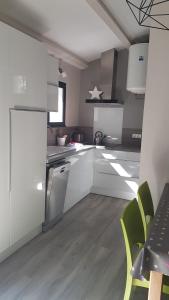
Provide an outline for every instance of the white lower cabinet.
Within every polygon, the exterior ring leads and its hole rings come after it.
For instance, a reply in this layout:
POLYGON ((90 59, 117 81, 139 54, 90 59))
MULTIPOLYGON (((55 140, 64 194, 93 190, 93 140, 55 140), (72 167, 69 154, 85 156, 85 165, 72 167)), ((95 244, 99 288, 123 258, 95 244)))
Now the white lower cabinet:
POLYGON ((130 178, 118 176, 116 175, 101 173, 94 172, 94 179, 93 186, 91 191, 94 193, 107 196, 120 198, 124 199, 131 200, 136 197, 136 196, 138 185, 139 178, 130 178))
POLYGON ((93 150, 91 149, 92 150, 83 151, 77 154, 67 158, 67 161, 70 161, 71 165, 69 176, 67 189, 65 201, 64 212, 68 210, 77 203, 83 198, 90 193, 93 183, 93 150))
POLYGON ((68 182, 65 201, 64 212, 68 211, 72 207, 88 194, 91 192, 102 195, 130 200, 136 197, 138 187, 139 177, 140 153, 132 152, 118 151, 103 149, 93 149, 87 151, 81 152, 75 155, 68 157, 67 160, 71 162, 71 165, 68 182))
POLYGON ((138 187, 139 177, 139 166, 140 154, 133 152, 117 151, 101 149, 94 149, 94 168, 93 185, 91 190, 93 193, 131 200, 132 198, 136 197, 138 187))

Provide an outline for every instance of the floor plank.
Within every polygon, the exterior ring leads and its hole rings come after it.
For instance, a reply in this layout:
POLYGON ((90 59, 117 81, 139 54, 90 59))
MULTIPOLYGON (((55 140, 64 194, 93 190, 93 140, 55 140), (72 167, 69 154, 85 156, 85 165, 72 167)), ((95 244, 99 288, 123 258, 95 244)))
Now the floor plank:
MULTIPOLYGON (((126 267, 126 263, 124 247, 119 220, 120 215, 128 202, 124 200, 90 194, 67 213, 65 214, 64 219, 48 232, 40 235, 19 250, 0 265, 0 299, 11 300, 89 300, 122 300, 125 286, 126 267)), ((137 288, 132 294, 132 299, 136 300, 146 299, 147 295, 145 290, 137 288)))

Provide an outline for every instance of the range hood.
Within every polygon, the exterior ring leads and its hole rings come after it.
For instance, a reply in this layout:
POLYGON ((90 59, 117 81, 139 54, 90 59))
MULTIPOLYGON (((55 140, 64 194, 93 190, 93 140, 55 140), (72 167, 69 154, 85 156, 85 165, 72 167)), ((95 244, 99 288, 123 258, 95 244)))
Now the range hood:
POLYGON ((113 49, 111 49, 101 54, 101 61, 100 68, 101 66, 100 73, 100 84, 99 86, 102 91, 103 91, 102 99, 106 101, 110 100, 112 102, 117 103, 117 99, 115 97, 116 86, 117 70, 117 64, 118 54, 117 50, 113 49))

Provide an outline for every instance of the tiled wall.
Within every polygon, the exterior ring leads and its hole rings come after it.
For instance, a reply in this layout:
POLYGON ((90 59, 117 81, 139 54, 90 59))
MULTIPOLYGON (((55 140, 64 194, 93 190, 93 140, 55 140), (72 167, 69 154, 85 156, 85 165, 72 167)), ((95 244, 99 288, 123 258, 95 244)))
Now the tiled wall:
POLYGON ((54 128, 48 127, 47 132, 47 142, 48 146, 55 145, 57 144, 57 136, 61 136, 68 135, 67 142, 69 142, 71 137, 74 132, 79 132, 84 134, 84 143, 87 144, 93 144, 93 128, 91 127, 60 127, 54 128))
POLYGON ((134 139, 132 138, 132 134, 142 134, 142 130, 140 129, 139 129, 123 128, 122 137, 122 143, 126 145, 130 145, 132 144, 134 146, 141 147, 141 139, 134 139))
MULTIPOLYGON (((93 144, 93 128, 91 127, 58 127, 56 128, 48 128, 48 146, 57 144, 57 136, 59 136, 68 135, 67 142, 71 141, 70 140, 70 138, 73 132, 79 132, 84 134, 84 143, 87 144, 93 144)), ((132 136, 133 133, 141 134, 143 130, 139 129, 123 128, 122 137, 122 143, 126 145, 132 145, 140 147, 141 145, 141 140, 139 139, 133 139, 132 136)))

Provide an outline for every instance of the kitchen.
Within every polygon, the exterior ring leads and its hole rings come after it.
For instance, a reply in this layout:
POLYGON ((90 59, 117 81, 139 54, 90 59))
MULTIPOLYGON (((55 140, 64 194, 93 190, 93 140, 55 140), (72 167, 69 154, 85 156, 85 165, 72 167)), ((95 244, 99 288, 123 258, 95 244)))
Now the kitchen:
MULTIPOLYGON (((119 223, 120 215, 130 200, 136 197, 139 184, 148 178, 156 206, 164 184, 168 180, 168 144, 166 140, 158 141, 164 137, 161 131, 167 133, 167 119, 166 98, 168 93, 166 80, 160 80, 165 70, 167 79, 167 62, 154 69, 158 60, 163 61, 161 47, 157 54, 154 50, 163 33, 153 40, 156 30, 152 31, 152 43, 149 39, 149 29, 138 27, 125 2, 113 4, 108 0, 103 1, 91 0, 82 1, 72 0, 74 8, 64 0, 55 2, 50 0, 49 8, 43 0, 42 7, 38 1, 8 1, 0 3, 0 107, 0 130, 3 143, 0 149, 0 214, 1 218, 0 237, 0 299, 67 299, 71 300, 90 299, 110 299, 119 300, 123 298, 125 283, 125 251, 119 223), (151 133, 149 120, 155 106, 156 115, 161 121, 152 123, 151 133), (159 69, 159 88, 151 80, 159 69), (120 19, 116 22, 106 10, 113 12, 114 8, 120 19), (128 28, 124 27, 123 14, 127 16, 128 28), (160 143, 161 147, 156 153, 153 147, 160 143), (159 107, 157 95, 164 105, 159 107), (60 15, 59 9, 63 15, 65 26, 60 15), (151 160, 152 156, 155 161, 155 167, 151 160), (60 35, 59 26, 64 31, 60 35), (157 92, 152 95, 152 87, 157 92)), ((134 299, 143 299, 145 291, 133 291, 134 299)), ((167 55, 167 34, 165 31, 166 48, 163 56, 167 55)))

